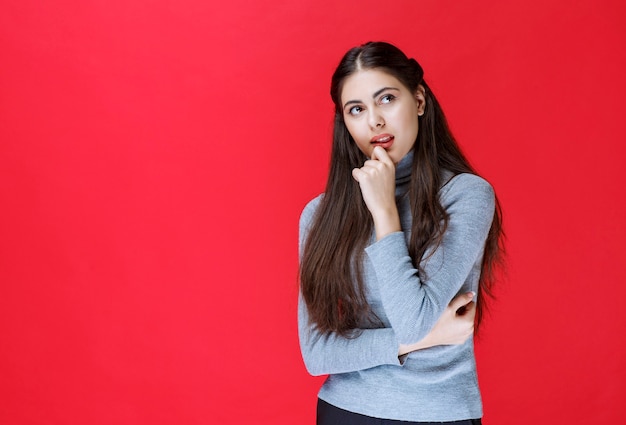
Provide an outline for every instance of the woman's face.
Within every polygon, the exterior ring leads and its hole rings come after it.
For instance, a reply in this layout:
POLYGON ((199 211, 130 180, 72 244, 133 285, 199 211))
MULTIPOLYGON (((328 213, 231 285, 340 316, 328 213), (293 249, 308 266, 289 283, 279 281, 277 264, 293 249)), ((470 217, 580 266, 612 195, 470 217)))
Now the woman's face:
POLYGON ((360 70, 345 79, 341 96, 344 121, 349 132, 359 148, 369 159, 375 146, 382 146, 396 164, 413 148, 418 132, 418 116, 423 114, 425 105, 424 88, 420 85, 415 93, 411 93, 408 88, 392 75, 378 69, 360 70))

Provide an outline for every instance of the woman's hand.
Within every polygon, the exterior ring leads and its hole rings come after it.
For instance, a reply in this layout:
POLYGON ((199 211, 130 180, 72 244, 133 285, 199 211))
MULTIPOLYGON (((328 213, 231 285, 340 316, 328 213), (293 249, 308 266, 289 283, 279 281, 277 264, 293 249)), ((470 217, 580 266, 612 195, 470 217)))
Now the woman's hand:
POLYGON ((371 160, 365 161, 363 167, 353 169, 352 176, 359 184, 364 201, 373 218, 376 231, 376 236, 378 240, 391 233, 401 230, 399 216, 397 209, 395 198, 395 165, 383 147, 378 146, 373 149, 371 160))
POLYGON ((413 351, 439 345, 457 345, 465 343, 473 334, 474 330, 474 321, 476 310, 476 306, 473 300, 475 294, 472 292, 456 296, 447 307, 429 334, 417 343, 405 345, 401 344, 399 348, 399 355, 403 355, 413 351))

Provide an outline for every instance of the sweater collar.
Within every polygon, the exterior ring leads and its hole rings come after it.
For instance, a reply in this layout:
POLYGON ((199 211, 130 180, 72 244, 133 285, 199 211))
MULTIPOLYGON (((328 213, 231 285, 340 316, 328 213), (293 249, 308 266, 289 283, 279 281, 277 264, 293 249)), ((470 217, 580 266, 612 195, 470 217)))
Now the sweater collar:
POLYGON ((407 155, 400 160, 396 167, 396 185, 410 181, 412 169, 414 153, 412 149, 407 155))

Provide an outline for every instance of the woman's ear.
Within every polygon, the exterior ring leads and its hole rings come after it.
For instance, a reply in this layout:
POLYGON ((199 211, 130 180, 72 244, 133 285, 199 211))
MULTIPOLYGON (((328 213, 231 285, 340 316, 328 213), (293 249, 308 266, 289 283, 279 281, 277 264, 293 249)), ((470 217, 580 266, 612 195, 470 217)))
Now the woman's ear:
POLYGON ((425 88, 420 84, 417 88, 415 95, 416 103, 418 111, 418 116, 422 116, 424 114, 426 103, 425 92, 425 88))

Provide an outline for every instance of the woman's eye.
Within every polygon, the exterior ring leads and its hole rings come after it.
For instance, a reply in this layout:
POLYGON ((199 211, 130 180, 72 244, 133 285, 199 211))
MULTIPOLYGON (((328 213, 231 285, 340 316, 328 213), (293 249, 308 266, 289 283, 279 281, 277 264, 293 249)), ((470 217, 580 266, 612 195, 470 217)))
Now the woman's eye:
POLYGON ((383 96, 382 96, 380 100, 380 103, 384 104, 389 103, 395 99, 395 96, 391 94, 387 94, 383 96))
POLYGON ((354 107, 350 108, 349 113, 351 115, 355 115, 359 114, 362 110, 362 107, 358 106, 352 106, 354 107))

